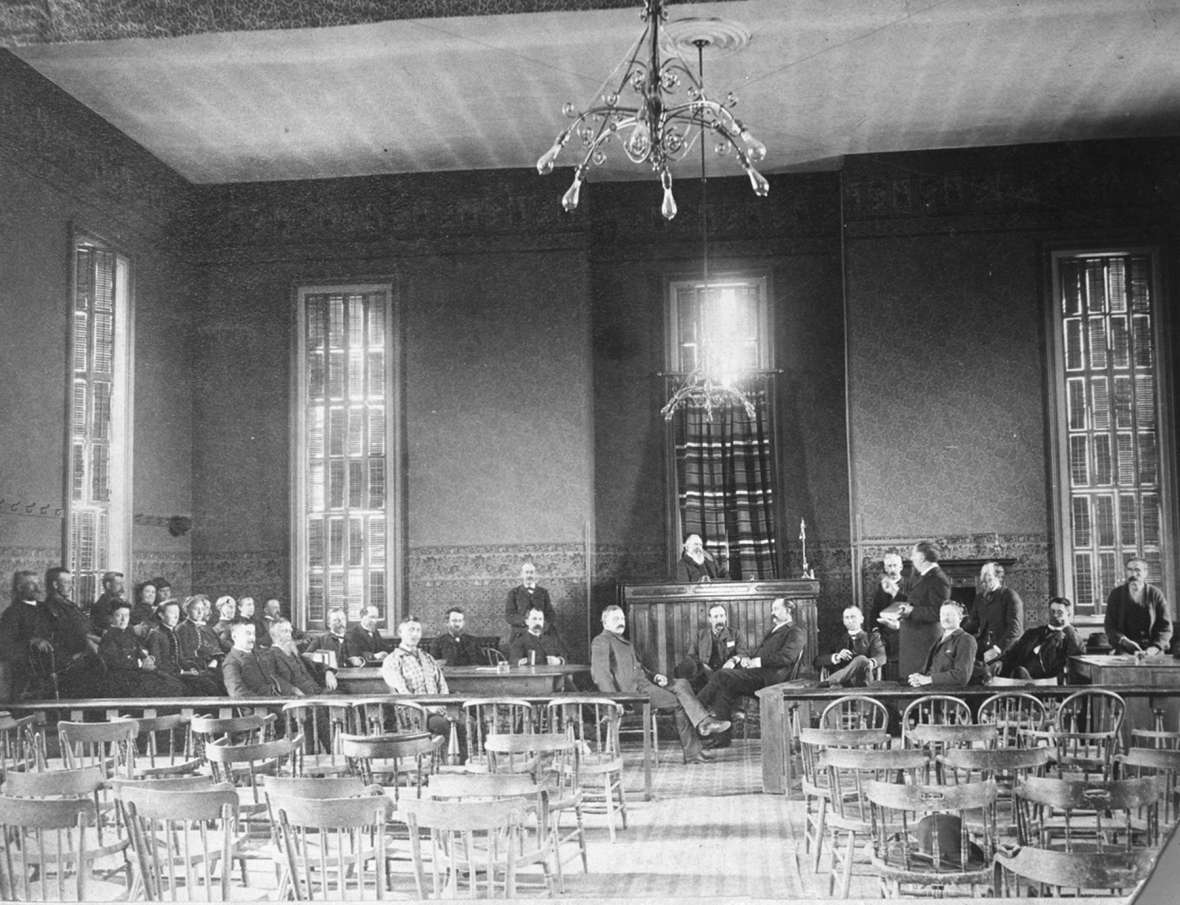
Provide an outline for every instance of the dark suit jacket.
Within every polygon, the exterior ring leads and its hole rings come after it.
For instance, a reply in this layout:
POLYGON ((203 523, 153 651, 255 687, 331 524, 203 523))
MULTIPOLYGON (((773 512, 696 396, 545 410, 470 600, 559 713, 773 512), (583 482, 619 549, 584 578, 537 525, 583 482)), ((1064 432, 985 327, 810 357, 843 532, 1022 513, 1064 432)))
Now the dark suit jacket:
POLYGON ((1082 655, 1084 650, 1076 629, 1071 624, 1060 631, 1055 631, 1046 626, 1035 627, 1028 630, 1001 656, 1001 675, 1010 678, 1017 667, 1024 667, 1033 678, 1047 678, 1057 676, 1065 669, 1069 657, 1082 655))
POLYGON ((977 657, 982 659, 985 650, 993 644, 1003 652, 1009 649, 1020 636, 1023 630, 1023 602, 1013 589, 1002 586, 993 592, 980 592, 976 597, 969 615, 964 619, 962 628, 977 639, 977 657))
POLYGON ((934 685, 964 687, 968 684, 972 676, 977 645, 974 637, 959 628, 946 639, 941 639, 931 647, 922 672, 932 678, 934 685))
POLYGON ((434 659, 451 666, 461 666, 484 665, 486 661, 481 649, 475 637, 465 632, 461 633, 456 639, 449 631, 435 638, 431 644, 429 652, 434 659))
POLYGON ((292 680, 289 672, 276 666, 273 657, 276 652, 271 649, 256 650, 247 653, 235 648, 229 652, 223 665, 223 679, 229 696, 237 698, 250 697, 293 696, 296 685, 292 680))
MULTIPOLYGON (((361 657, 370 658, 374 654, 382 651, 388 653, 396 644, 386 640, 377 630, 370 634, 358 624, 347 629, 343 645, 345 657, 361 657)), ((345 666, 345 662, 338 665, 345 666)))
POLYGON ((875 630, 863 630, 854 636, 844 633, 829 653, 818 655, 814 663, 817 670, 839 668, 847 664, 833 664, 831 658, 833 654, 845 649, 851 650, 854 656, 864 656, 874 661, 879 665, 883 665, 886 661, 886 650, 880 634, 875 630))
POLYGON ((552 633, 543 633, 537 638, 527 631, 517 636, 510 646, 508 657, 510 663, 515 664, 523 659, 527 659, 529 650, 536 651, 536 663, 545 665, 547 656, 555 656, 567 660, 567 652, 560 638, 552 633))
POLYGON ((1126 638, 1139 644, 1142 649, 1155 644, 1164 652, 1168 652, 1173 630, 1166 599, 1158 588, 1152 585, 1145 585, 1142 605, 1136 604, 1131 598, 1125 583, 1111 590, 1107 600, 1104 629, 1115 652, 1126 651, 1122 644, 1126 638))
POLYGON ((639 661, 631 643, 623 637, 604 630, 591 641, 591 676, 598 690, 607 693, 643 693, 651 683, 647 672, 639 661))
POLYGON ((556 613, 551 603, 548 591, 539 585, 534 588, 531 595, 522 584, 509 591, 505 608, 505 618, 509 626, 509 643, 526 630, 525 623, 528 610, 539 605, 544 612, 546 633, 556 629, 556 613))
POLYGON ((751 669, 755 672, 763 671, 766 685, 774 684, 788 679, 800 654, 805 650, 807 635, 806 630, 792 622, 789 626, 782 626, 772 630, 766 634, 756 649, 750 654, 750 658, 760 658, 761 666, 751 669))
POLYGON ((942 604, 951 599, 951 581, 936 564, 922 576, 913 575, 907 593, 907 603, 914 608, 912 613, 901 621, 899 636, 899 674, 902 679, 915 672, 922 672, 931 646, 938 642, 942 632, 939 622, 939 612, 942 604))
POLYGON ((709 553, 700 565, 695 562, 683 552, 676 565, 676 581, 683 581, 698 582, 706 578, 710 580, 722 580, 728 577, 727 568, 709 553))
MULTIPOLYGON (((712 630, 706 626, 689 642, 688 659, 696 661, 706 667, 710 666, 714 636, 712 630)), ((726 660, 736 656, 744 656, 748 655, 744 638, 741 634, 736 633, 730 626, 726 626, 721 632, 718 638, 722 662, 716 668, 722 666, 726 660)))

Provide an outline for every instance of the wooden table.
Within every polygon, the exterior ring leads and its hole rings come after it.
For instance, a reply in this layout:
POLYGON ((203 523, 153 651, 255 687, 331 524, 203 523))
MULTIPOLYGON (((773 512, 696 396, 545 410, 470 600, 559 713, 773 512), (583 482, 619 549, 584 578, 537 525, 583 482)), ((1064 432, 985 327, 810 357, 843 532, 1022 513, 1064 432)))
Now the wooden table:
MULTIPOLYGON (((112 719, 119 716, 146 718, 175 713, 191 717, 195 714, 207 714, 227 717, 252 712, 261 714, 274 713, 281 717, 283 706, 296 700, 307 701, 312 699, 294 699, 273 697, 236 699, 223 697, 202 698, 194 697, 169 698, 40 700, 25 700, 5 704, 1 706, 15 717, 31 713, 36 714, 41 722, 53 725, 59 720, 112 719)), ((637 709, 642 715, 643 744, 644 797, 649 801, 653 796, 653 772, 655 753, 651 745, 653 714, 650 697, 638 694, 604 694, 596 692, 577 696, 611 700, 637 709)), ((313 700, 326 702, 355 704, 367 701, 414 701, 423 705, 445 707, 451 716, 458 717, 466 697, 462 695, 407 696, 387 694, 376 695, 331 695, 313 700)), ((535 709, 543 708, 549 701, 562 698, 561 694, 547 693, 539 696, 525 696, 535 709)))
MULTIPOLYGON (((901 711, 910 700, 930 694, 952 694, 965 700, 975 710, 984 699, 996 693, 1026 691, 1042 698, 1062 698, 1088 688, 1105 688, 1109 686, 1089 685, 989 687, 979 686, 957 689, 923 687, 881 686, 870 689, 823 689, 801 686, 789 682, 765 687, 756 693, 759 699, 761 732, 762 790, 767 793, 791 795, 795 771, 792 759, 793 735, 791 710, 798 709, 800 725, 810 725, 810 713, 847 694, 865 693, 901 711)), ((1167 686, 1137 684, 1108 687, 1128 700, 1129 714, 1133 703, 1140 704, 1148 714, 1153 707, 1166 704, 1174 706, 1177 700, 1175 690, 1167 686)), ((1152 726, 1149 718, 1146 727, 1152 726)))
MULTIPOLYGON (((589 666, 576 664, 561 665, 513 666, 506 669, 489 666, 443 667, 450 694, 486 697, 500 696, 535 697, 561 692, 566 676, 573 676, 589 672, 589 666)), ((380 667, 341 668, 337 673, 339 692, 347 694, 386 694, 390 691, 383 679, 380 667)))
POLYGON ((1180 661, 1169 655, 1163 655, 1139 658, 1134 655, 1121 654, 1117 655, 1085 655, 1071 658, 1070 668, 1071 676, 1084 683, 1111 689, 1121 694, 1122 687, 1136 685, 1173 690, 1173 695, 1155 699, 1137 698, 1128 701, 1123 733, 1125 742, 1130 743, 1130 728, 1152 729, 1155 717, 1154 708, 1162 710, 1165 729, 1173 731, 1180 729, 1180 661))

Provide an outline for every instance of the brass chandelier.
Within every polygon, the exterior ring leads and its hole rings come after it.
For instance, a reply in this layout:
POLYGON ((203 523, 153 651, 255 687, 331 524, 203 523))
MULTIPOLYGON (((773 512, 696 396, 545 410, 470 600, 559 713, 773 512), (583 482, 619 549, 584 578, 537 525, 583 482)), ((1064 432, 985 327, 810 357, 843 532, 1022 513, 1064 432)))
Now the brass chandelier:
POLYGON ((702 80, 675 50, 665 57, 660 46, 661 27, 668 17, 665 0, 644 0, 641 18, 645 27, 628 57, 608 77, 592 106, 581 112, 568 102, 562 110, 573 122, 558 134, 551 147, 537 160, 537 170, 542 176, 552 172, 557 158, 572 138, 580 145, 581 160, 575 168, 573 181, 561 200, 565 211, 573 211, 579 204, 581 187, 591 166, 601 166, 607 159, 606 147, 617 135, 627 157, 632 163, 649 165, 663 186, 662 214, 668 221, 676 216, 677 206, 672 190, 671 165, 686 156, 699 138, 703 143, 707 131, 719 138, 714 150, 723 155, 732 150, 758 196, 768 195, 769 182, 754 166, 766 156, 766 148, 731 111, 738 99, 730 92, 722 103, 709 98, 702 80))

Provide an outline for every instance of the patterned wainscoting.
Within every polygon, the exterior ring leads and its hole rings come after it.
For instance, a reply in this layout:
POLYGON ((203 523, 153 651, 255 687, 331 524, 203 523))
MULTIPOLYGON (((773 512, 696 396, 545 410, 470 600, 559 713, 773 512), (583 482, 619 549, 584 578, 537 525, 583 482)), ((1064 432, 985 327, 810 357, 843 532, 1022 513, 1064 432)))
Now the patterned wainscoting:
POLYGON ((138 550, 134 552, 132 572, 127 578, 133 585, 154 577, 164 577, 172 583, 173 596, 181 597, 194 592, 192 560, 190 554, 171 551, 160 551, 138 550))
MULTIPOLYGON (((1047 617, 1047 602, 1050 591, 1049 540, 1045 535, 1007 535, 991 533, 987 534, 952 536, 932 539, 940 546, 942 559, 988 559, 1011 558, 1017 561, 1006 569, 1005 583, 1019 594, 1024 604, 1026 626, 1043 622, 1047 617)), ((871 599, 881 572, 881 559, 887 552, 899 552, 905 560, 912 545, 923 538, 867 538, 859 547, 863 599, 866 603, 871 599)))
POLYGON ((288 603, 290 594, 289 575, 289 555, 266 551, 235 551, 237 552, 195 553, 192 559, 192 591, 206 594, 213 598, 227 594, 236 597, 247 595, 255 597, 260 602, 265 596, 276 595, 288 603))
POLYGON ((5 608, 10 601, 13 575, 17 570, 30 570, 36 572, 42 579, 47 569, 61 564, 61 547, 0 546, 0 575, 3 579, 4 586, 0 595, 0 609, 5 608))

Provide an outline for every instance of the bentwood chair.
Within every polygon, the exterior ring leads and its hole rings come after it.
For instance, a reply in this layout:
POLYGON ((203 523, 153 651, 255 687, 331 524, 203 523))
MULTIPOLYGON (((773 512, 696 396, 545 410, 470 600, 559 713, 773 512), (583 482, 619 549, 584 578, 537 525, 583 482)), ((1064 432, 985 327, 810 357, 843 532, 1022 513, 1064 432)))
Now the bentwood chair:
POLYGON ((1147 776, 1156 776, 1161 784, 1161 817, 1165 828, 1180 820, 1180 749, 1132 747, 1125 754, 1117 755, 1115 767, 1118 779, 1132 779, 1147 776))
POLYGON ((843 696, 828 704, 821 713, 818 724, 820 729, 841 730, 871 729, 885 731, 889 722, 889 712, 885 705, 878 699, 863 694, 851 694, 843 696))
POLYGON ((980 704, 977 716, 978 723, 995 725, 999 732, 997 743, 999 747, 1016 747, 1023 743, 1027 733, 1043 731, 1049 723, 1049 710, 1041 699, 1031 694, 1019 692, 1000 692, 987 698, 980 704))
POLYGON ((996 873, 997 895, 1026 900, 1067 895, 1084 896, 1120 896, 1132 889, 1149 873, 1157 853, 1146 849, 1130 852, 1071 852, 1040 849, 1027 846, 996 852, 996 873))
POLYGON ((524 830, 526 807, 519 801, 438 801, 423 799, 404 801, 395 814, 395 819, 408 825, 418 897, 456 898, 462 896, 477 898, 516 898, 516 873, 521 850, 520 838, 524 830), (423 847, 429 848, 429 856, 423 853, 423 847), (427 871, 432 879, 427 883, 427 871))
POLYGON ((1117 693, 1095 689, 1088 689, 1070 695, 1062 701, 1051 729, 1050 742, 1055 748, 1058 768, 1062 775, 1074 772, 1086 776, 1111 777, 1114 758, 1122 749, 1122 731, 1126 708, 1125 700, 1117 693))
POLYGON ((284 858, 285 874, 280 891, 289 891, 296 901, 339 901, 370 898, 383 899, 390 895, 392 878, 385 825, 391 802, 383 795, 338 798, 320 797, 313 798, 276 793, 271 796, 284 858))
MULTIPOLYGON (((836 894, 837 885, 841 898, 848 898, 860 843, 870 838, 872 826, 870 807, 866 792, 867 784, 872 781, 918 784, 927 780, 929 765, 925 752, 917 749, 856 747, 829 747, 820 755, 820 767, 828 792, 828 816, 824 830, 831 835, 831 865, 829 873, 829 896, 836 894)), ((814 868, 818 873, 819 858, 817 853, 814 868)))
POLYGON ((301 736, 303 740, 301 763, 303 773, 326 776, 346 774, 348 767, 340 751, 339 738, 348 731, 350 705, 344 702, 327 699, 308 699, 304 698, 284 704, 283 709, 287 737, 301 736))
POLYGON ((619 728, 623 706, 608 699, 570 696, 550 700, 546 706, 549 727, 554 731, 563 732, 576 743, 578 771, 584 796, 585 811, 600 809, 606 815, 610 842, 615 842, 615 815, 617 811, 623 829, 627 828, 626 800, 623 784, 623 760, 619 738, 619 728))
POLYGON ((806 729, 800 731, 799 741, 802 767, 801 788, 805 804, 805 826, 804 849, 811 857, 812 870, 818 870, 826 828, 826 818, 829 811, 830 786, 823 759, 824 753, 831 748, 879 749, 888 747, 889 737, 884 728, 826 729, 806 729))
POLYGON ((980 888, 990 888, 993 880, 993 859, 996 848, 993 817, 996 786, 992 781, 954 785, 938 786, 871 781, 866 784, 865 795, 871 805, 871 866, 881 879, 883 893, 889 898, 900 895, 910 888, 969 888, 973 897, 980 888))
POLYGON ((904 709, 901 719, 902 740, 905 741, 908 732, 917 725, 955 725, 973 723, 971 710, 964 700, 954 696, 937 694, 923 696, 913 700, 904 709))
POLYGON ((0 894, 5 900, 24 901, 80 902, 110 901, 128 898, 131 883, 117 884, 97 878, 93 872, 96 858, 88 828, 97 818, 94 801, 88 798, 25 798, 0 795, 0 839, 4 840, 0 858, 0 894))
POLYGON ((500 733, 527 733, 535 731, 535 715, 533 707, 529 701, 517 698, 496 698, 467 699, 462 705, 462 718, 465 726, 468 752, 467 767, 469 771, 488 768, 484 741, 489 735, 500 733))
POLYGON ((119 792, 147 901, 228 901, 231 897, 232 863, 237 855, 237 793, 227 784, 215 785, 201 790, 179 791, 161 791, 139 783, 122 785, 119 792))
POLYGON ((549 828, 553 838, 559 887, 564 893, 564 860, 561 855, 562 847, 568 843, 576 843, 584 873, 589 871, 583 817, 583 792, 580 780, 580 743, 564 732, 522 734, 500 734, 489 736, 486 742, 491 775, 528 773, 533 781, 545 790, 549 828), (564 815, 572 812, 575 824, 566 831, 562 826, 564 815))

